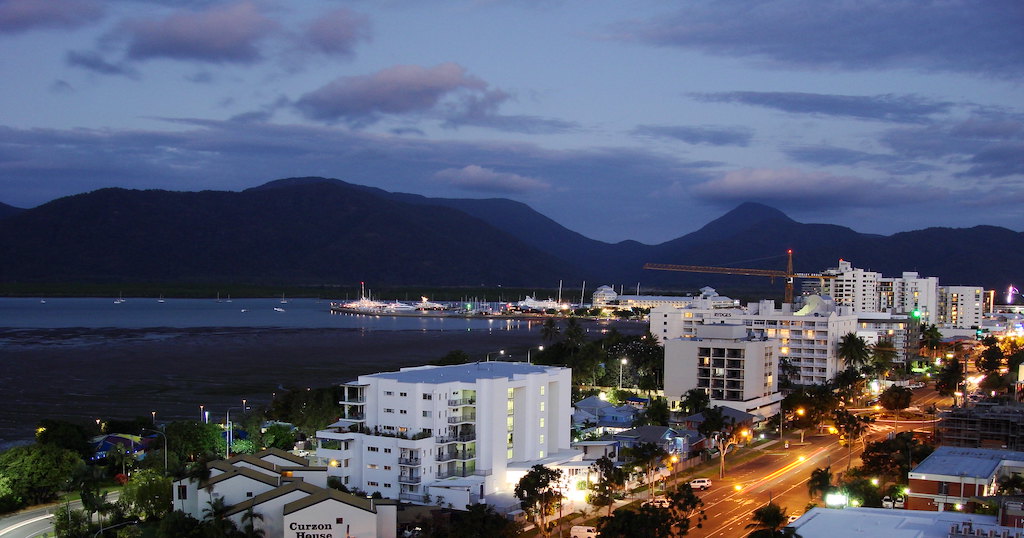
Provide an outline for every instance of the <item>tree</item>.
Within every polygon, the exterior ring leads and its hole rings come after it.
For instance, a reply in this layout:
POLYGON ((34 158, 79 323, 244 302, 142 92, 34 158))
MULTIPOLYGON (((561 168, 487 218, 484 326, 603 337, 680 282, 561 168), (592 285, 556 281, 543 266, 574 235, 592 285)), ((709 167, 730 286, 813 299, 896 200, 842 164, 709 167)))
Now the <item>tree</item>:
POLYGON ((625 489, 626 473, 607 456, 603 456, 590 466, 590 471, 596 474, 596 479, 589 484, 590 494, 589 503, 597 507, 608 506, 608 517, 612 512, 612 507, 616 498, 625 489))
POLYGON ((263 521, 263 514, 255 513, 251 505, 242 516, 242 520, 243 526, 242 531, 244 538, 263 538, 265 535, 265 530, 256 527, 256 521, 263 521))
POLYGON ((832 382, 835 392, 842 400, 851 402, 863 394, 865 385, 865 379, 857 369, 852 367, 849 367, 837 373, 832 382))
POLYGON ((447 535, 454 537, 479 538, 513 538, 519 535, 522 527, 517 523, 506 518, 497 512, 491 505, 478 503, 467 506, 465 511, 459 510, 451 513, 451 522, 447 535))
POLYGON ((959 359, 953 358, 945 363, 937 376, 935 387, 936 391, 941 395, 949 397, 953 396, 957 392, 964 381, 964 376, 963 365, 959 359))
POLYGON ((934 360, 937 357, 939 348, 942 344, 942 335, 936 324, 925 324, 921 326, 920 343, 920 349, 929 351, 928 355, 934 360))
POLYGON ((90 520, 94 514, 105 509, 107 505, 106 493, 101 492, 101 486, 105 476, 104 470, 98 466, 91 466, 81 462, 75 469, 68 482, 69 489, 79 492, 81 502, 84 510, 88 515, 90 520))
POLYGON ((931 445, 925 444, 914 438, 910 431, 897 434, 890 439, 885 439, 867 444, 861 456, 864 469, 870 469, 872 474, 882 477, 888 481, 907 484, 908 474, 915 462, 922 462, 935 448, 931 445))
POLYGON ((520 480, 515 487, 514 494, 520 501, 521 508, 531 517, 542 536, 548 537, 553 526, 548 524, 548 519, 561 504, 562 498, 560 482, 563 474, 560 470, 548 468, 539 464, 533 466, 520 480))
POLYGON ((127 506, 128 514, 147 520, 161 519, 172 509, 172 479, 150 469, 135 472, 131 479, 125 486, 121 495, 121 501, 127 506))
POLYGON ((1019 474, 1004 475, 997 480, 998 492, 999 495, 1018 495, 1024 492, 1024 477, 1019 474))
POLYGON ((585 339, 585 333, 582 326, 579 322, 577 318, 573 317, 568 319, 564 332, 564 342, 568 348, 575 351, 581 348, 585 339))
POLYGON ((997 373, 1004 362, 1004 354, 997 341, 990 344, 981 353, 976 363, 977 369, 987 374, 997 373))
MULTIPOLYGON (((627 450, 633 466, 636 470, 636 475, 641 478, 642 483, 648 485, 652 485, 654 473, 667 457, 668 453, 660 446, 654 443, 641 443, 627 450)), ((653 492, 653 486, 648 492, 650 496, 653 492)))
POLYGON ((66 421, 50 419, 43 419, 38 424, 36 430, 36 442, 42 444, 50 444, 73 451, 83 458, 87 458, 93 454, 93 450, 89 440, 90 435, 83 426, 66 421))
POLYGON ((687 391, 681 398, 680 406, 687 415, 687 416, 699 413, 707 409, 710 404, 710 397, 705 389, 698 388, 694 388, 687 391))
POLYGON ((204 528, 202 522, 187 514, 179 510, 170 513, 160 521, 156 534, 160 538, 205 538, 204 528))
POLYGON ((548 317, 541 326, 541 336, 545 342, 551 342, 561 333, 560 329, 554 318, 548 317))
POLYGON ((807 484, 809 497, 816 497, 823 498, 832 489, 832 475, 830 467, 815 468, 811 473, 807 484))
POLYGON ((703 502, 694 493, 688 484, 668 493, 669 504, 667 508, 645 505, 636 510, 625 508, 616 509, 611 515, 600 518, 598 524, 601 536, 611 537, 646 538, 662 536, 686 536, 694 519, 698 528, 706 518, 703 511, 703 502))
POLYGON ((268 448, 278 448, 284 450, 290 450, 294 448, 296 440, 296 436, 292 427, 282 424, 271 424, 263 434, 263 443, 268 448))
POLYGON ((895 360, 898 354, 892 340, 886 339, 882 339, 871 346, 870 353, 870 364, 872 371, 876 373, 879 377, 887 377, 887 373, 892 369, 895 360))
POLYGON ((910 406, 913 395, 913 391, 909 388, 892 385, 880 394, 879 398, 879 402, 885 409, 896 412, 896 421, 894 424, 894 431, 898 426, 899 411, 910 406))
POLYGON ((237 531, 234 523, 227 517, 227 513, 232 506, 227 505, 223 497, 214 497, 208 504, 207 508, 203 509, 204 518, 203 522, 205 526, 219 536, 227 536, 237 531))
POLYGON ((175 451, 188 461, 195 461, 203 455, 221 453, 224 441, 221 437, 221 428, 216 424, 203 423, 195 421, 176 421, 167 425, 164 431, 168 446, 173 447, 175 451))
POLYGON ((66 537, 81 537, 92 536, 89 532, 90 520, 89 516, 85 511, 72 509, 67 502, 57 508, 54 512, 52 521, 54 526, 55 536, 66 537))
POLYGON ((838 356, 848 367, 861 368, 867 364, 869 360, 869 351, 865 340, 854 333, 848 333, 841 338, 839 343, 837 352, 838 356))
POLYGON ((4 477, 13 498, 19 499, 18 505, 31 504, 39 504, 55 499, 82 460, 75 452, 50 444, 35 444, 12 448, 0 454, 0 477, 4 477))
POLYGON ((848 470, 852 461, 852 448, 854 443, 863 436, 866 430, 866 425, 875 421, 870 417, 864 417, 856 415, 844 409, 840 409, 833 412, 834 421, 837 428, 845 438, 850 456, 848 459, 848 470))
POLYGON ((752 517, 752 522, 745 527, 748 529, 755 529, 747 536, 751 538, 799 537, 793 528, 786 527, 787 523, 786 509, 782 508, 774 502, 769 502, 768 504, 759 508, 754 510, 752 517))
POLYGON ((633 427, 637 427, 647 425, 664 426, 668 426, 670 415, 667 400, 663 398, 655 397, 650 402, 645 409, 634 418, 633 427))

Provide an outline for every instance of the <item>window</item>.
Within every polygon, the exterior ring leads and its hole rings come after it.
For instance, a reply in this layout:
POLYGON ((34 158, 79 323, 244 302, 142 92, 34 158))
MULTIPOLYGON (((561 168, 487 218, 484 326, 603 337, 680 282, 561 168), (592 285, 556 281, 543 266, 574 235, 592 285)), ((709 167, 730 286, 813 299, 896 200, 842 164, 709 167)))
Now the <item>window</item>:
POLYGON ((401 409, 399 412, 404 415, 405 414, 407 414, 407 410, 405 409, 401 409))
MULTIPOLYGON (((378 465, 376 464, 367 464, 367 468, 373 470, 374 470, 378 469, 378 465)), ((372 484, 375 485, 377 484, 372 484)))
POLYGON ((938 487, 938 494, 943 495, 948 495, 949 493, 949 483, 947 482, 939 482, 938 487))
POLYGON ((366 485, 375 487, 379 485, 378 482, 372 481, 368 481, 366 485))
POLYGON ((423 393, 425 394, 422 394, 422 399, 425 400, 432 400, 432 394, 427 393, 423 393))
POLYGON ((539 419, 539 426, 540 428, 544 428, 545 426, 545 420, 543 417, 539 419))
POLYGON ((407 396, 407 392, 400 392, 399 395, 401 397, 405 397, 407 396))
POLYGON ((250 492, 246 492, 246 497, 253 497, 253 492, 249 491, 250 492))
POLYGON ((384 411, 385 413, 389 413, 393 414, 394 413, 394 409, 392 408, 385 408, 384 411))
POLYGON ((383 469, 386 471, 388 471, 392 469, 393 468, 389 465, 384 465, 383 469))
POLYGON ((386 483, 385 482, 383 486, 386 488, 388 488, 392 487, 391 484, 387 483, 386 483))
POLYGON ((543 385, 541 386, 540 387, 540 395, 543 396, 545 395, 545 391, 546 387, 543 385))
POLYGON ((392 451, 392 449, 390 448, 384 448, 384 453, 391 453, 392 451))
POLYGON ((545 402, 541 401, 539 405, 539 409, 541 412, 545 411, 545 402))
POLYGON ((539 442, 540 444, 544 444, 544 436, 542 433, 539 437, 539 442))
POLYGON ((422 411, 422 417, 428 418, 431 417, 431 411, 422 411))
POLYGON ((178 485, 178 498, 179 500, 183 500, 187 499, 187 486, 185 485, 178 485))
POLYGON ((379 452, 379 447, 369 446, 367 448, 368 452, 379 452))
POLYGON ((387 396, 391 396, 393 395, 393 391, 385 391, 385 395, 387 396))
POLYGON ((343 524, 344 522, 344 518, 336 518, 336 524, 343 524))

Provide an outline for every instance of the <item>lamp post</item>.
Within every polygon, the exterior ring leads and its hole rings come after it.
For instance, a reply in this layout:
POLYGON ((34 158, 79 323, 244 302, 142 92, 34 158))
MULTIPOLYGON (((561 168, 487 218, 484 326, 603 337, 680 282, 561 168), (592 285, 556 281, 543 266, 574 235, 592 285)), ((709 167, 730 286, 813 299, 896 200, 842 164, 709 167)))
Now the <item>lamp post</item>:
POLYGON ((204 413, 205 405, 201 404, 199 405, 200 409, 200 422, 202 423, 204 420, 204 413))
MULTIPOLYGON (((531 350, 534 348, 528 348, 527 352, 528 364, 532 364, 530 356, 531 354, 531 350)), ((545 346, 541 345, 537 347, 538 351, 543 351, 545 346)))
POLYGON ((501 349, 503 350, 495 351, 486 353, 486 362, 490 362, 490 355, 493 353, 497 353, 502 356, 505 355, 505 350, 501 349))
POLYGON ((164 460, 164 474, 166 477, 167 471, 167 462, 168 442, 166 434, 164 432, 152 429, 143 429, 143 431, 150 431, 156 434, 163 436, 164 440, 164 448, 163 452, 164 460))
POLYGON ((152 423, 155 427, 155 421, 156 411, 154 410, 155 411, 151 411, 152 419, 152 423))
MULTIPOLYGON (((804 416, 805 412, 804 408, 801 407, 796 410, 796 414, 800 417, 804 416)), ((804 433, 805 429, 801 427, 801 444, 805 443, 804 442, 804 433)))
POLYGON ((628 359, 626 358, 621 358, 620 361, 620 366, 619 377, 618 388, 621 389, 622 387, 622 373, 624 368, 627 363, 628 365, 628 359))
POLYGON ((233 439, 233 425, 230 418, 230 412, 234 409, 240 409, 243 411, 247 410, 246 399, 242 399, 243 404, 240 408, 239 406, 229 407, 227 410, 226 420, 228 429, 226 439, 225 459, 230 458, 230 450, 233 439))

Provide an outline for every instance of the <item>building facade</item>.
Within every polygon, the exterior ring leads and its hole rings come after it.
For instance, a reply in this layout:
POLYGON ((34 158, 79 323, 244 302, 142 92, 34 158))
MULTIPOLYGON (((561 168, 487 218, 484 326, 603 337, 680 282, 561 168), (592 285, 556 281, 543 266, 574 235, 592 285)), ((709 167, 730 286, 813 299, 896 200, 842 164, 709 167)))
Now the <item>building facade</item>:
POLYGON ((327 429, 317 432, 319 462, 348 487, 417 503, 443 496, 456 507, 480 501, 488 495, 509 490, 507 471, 511 464, 541 460, 570 449, 571 393, 571 369, 505 362, 485 362, 449 366, 425 366, 363 376, 342 386, 344 417, 327 429))
POLYGON ((1024 452, 990 449, 940 446, 909 473, 909 489, 906 507, 911 510, 943 511, 950 510, 973 512, 979 498, 996 495, 998 488, 998 481, 1001 477, 1024 473, 1024 452))
POLYGON ((970 286, 944 286, 940 288, 942 301, 940 310, 939 321, 943 326, 962 329, 970 329, 982 326, 982 320, 985 310, 985 291, 982 287, 970 286))

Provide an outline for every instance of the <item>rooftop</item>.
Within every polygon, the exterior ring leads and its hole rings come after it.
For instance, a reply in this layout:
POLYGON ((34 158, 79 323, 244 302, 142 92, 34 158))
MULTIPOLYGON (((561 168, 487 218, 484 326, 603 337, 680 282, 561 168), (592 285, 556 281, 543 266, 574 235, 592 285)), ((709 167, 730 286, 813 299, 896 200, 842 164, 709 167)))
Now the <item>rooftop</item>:
POLYGON ((934 452, 912 470, 911 477, 924 479, 928 474, 946 476, 959 476, 979 478, 988 478, 992 476, 1003 461, 1024 461, 1024 452, 992 449, 945 446, 939 446, 934 452))
POLYGON ((951 529, 955 524, 962 529, 968 524, 972 530, 982 529, 986 537, 989 530, 996 530, 999 534, 1005 529, 1010 531, 1009 536, 1013 537, 1022 530, 998 526, 996 516, 992 516, 946 511, 941 512, 871 508, 857 508, 835 509, 817 507, 812 509, 791 525, 799 535, 808 538, 827 536, 829 538, 859 538, 876 537, 897 538, 948 538, 951 534, 951 529))
POLYGON ((562 368, 536 365, 518 362, 491 361, 493 362, 477 362, 458 365, 440 366, 421 366, 404 368, 396 372, 385 372, 360 377, 373 378, 392 379, 403 383, 437 383, 458 382, 473 383, 480 379, 506 378, 511 379, 517 376, 533 374, 541 374, 562 368))

